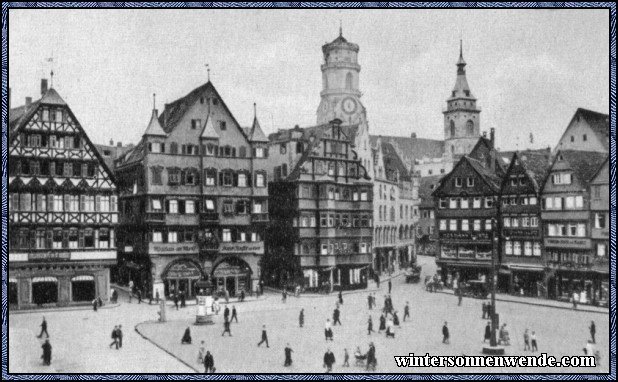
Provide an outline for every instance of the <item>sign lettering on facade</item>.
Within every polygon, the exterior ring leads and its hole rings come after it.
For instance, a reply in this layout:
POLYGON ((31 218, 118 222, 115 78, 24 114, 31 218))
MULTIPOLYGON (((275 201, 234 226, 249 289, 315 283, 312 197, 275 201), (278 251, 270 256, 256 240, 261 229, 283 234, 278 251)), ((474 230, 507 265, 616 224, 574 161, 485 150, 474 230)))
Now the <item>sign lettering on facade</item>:
POLYGON ((489 233, 485 232, 467 233, 469 232, 444 232, 440 234, 440 238, 450 240, 468 240, 487 241, 491 239, 489 233))
POLYGON ((566 238, 545 238, 545 246, 550 247, 569 248, 573 248, 590 249, 590 239, 566 238))
POLYGON ((247 253, 264 254, 264 242, 254 242, 252 243, 222 243, 219 248, 219 252, 222 254, 241 253, 247 253))
POLYGON ((198 245, 195 243, 166 244, 165 244, 151 243, 149 245, 149 254, 173 254, 198 253, 198 245))
POLYGON ((33 252, 28 254, 28 261, 66 261, 70 260, 71 256, 70 252, 33 252))

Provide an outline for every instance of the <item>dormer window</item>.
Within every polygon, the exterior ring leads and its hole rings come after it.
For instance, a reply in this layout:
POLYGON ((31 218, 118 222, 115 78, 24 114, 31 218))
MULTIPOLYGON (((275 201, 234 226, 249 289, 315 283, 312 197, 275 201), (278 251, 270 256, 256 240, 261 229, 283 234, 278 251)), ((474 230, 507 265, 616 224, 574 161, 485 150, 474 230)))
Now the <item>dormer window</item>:
POLYGON ((226 122, 224 121, 219 121, 219 126, 220 130, 225 131, 226 129, 226 122))
POLYGON ((587 135, 585 134, 584 133, 582 139, 583 137, 583 141, 587 141, 587 135))
POLYGON ((191 122, 191 129, 194 130, 195 130, 201 127, 201 120, 199 119, 192 119, 191 122))
POLYGON ((264 148, 260 147, 254 149, 256 159, 257 158, 264 158, 264 148))

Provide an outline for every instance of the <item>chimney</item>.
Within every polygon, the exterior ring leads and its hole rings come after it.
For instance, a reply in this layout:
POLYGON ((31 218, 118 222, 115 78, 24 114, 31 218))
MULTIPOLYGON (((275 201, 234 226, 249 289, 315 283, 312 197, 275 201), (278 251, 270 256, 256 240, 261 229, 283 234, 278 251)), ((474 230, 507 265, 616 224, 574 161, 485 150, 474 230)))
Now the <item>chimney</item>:
POLYGON ((109 145, 112 146, 114 145, 114 143, 113 139, 110 139, 109 145))
POLYGON ((32 102, 32 97, 26 97, 25 101, 25 105, 27 109, 31 104, 32 102))
POLYGON ((496 147, 495 146, 495 128, 492 127, 490 130, 490 140, 492 148, 496 147))
POLYGON ((412 140, 413 139, 416 139, 417 137, 416 133, 414 131, 411 135, 412 140))
POLYGON ((120 142, 117 142, 117 147, 120 148, 122 147, 122 142, 118 141, 120 142))
POLYGON ((483 138, 487 138, 487 132, 485 131, 483 131, 483 135, 482 133, 483 138))
POLYGON ((48 90, 48 80, 46 79, 41 79, 41 96, 44 96, 48 90))

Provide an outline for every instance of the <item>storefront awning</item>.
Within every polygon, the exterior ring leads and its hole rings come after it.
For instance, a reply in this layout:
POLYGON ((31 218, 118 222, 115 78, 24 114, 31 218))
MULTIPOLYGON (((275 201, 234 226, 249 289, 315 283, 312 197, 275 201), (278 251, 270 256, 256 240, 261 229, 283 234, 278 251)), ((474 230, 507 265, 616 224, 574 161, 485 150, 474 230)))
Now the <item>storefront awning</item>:
POLYGON ((36 277, 32 278, 32 282, 34 283, 41 282, 56 282, 58 281, 56 277, 48 276, 44 277, 36 277))
POLYGON ((8 281, 10 283, 16 283, 19 281, 15 278, 9 278, 8 281))
POLYGON ((540 272, 544 272, 545 268, 542 266, 518 264, 517 265, 513 264, 509 265, 508 264, 508 268, 515 271, 521 271, 540 272))
POLYGON ((94 277, 91 275, 80 275, 72 278, 71 281, 94 281, 94 277))

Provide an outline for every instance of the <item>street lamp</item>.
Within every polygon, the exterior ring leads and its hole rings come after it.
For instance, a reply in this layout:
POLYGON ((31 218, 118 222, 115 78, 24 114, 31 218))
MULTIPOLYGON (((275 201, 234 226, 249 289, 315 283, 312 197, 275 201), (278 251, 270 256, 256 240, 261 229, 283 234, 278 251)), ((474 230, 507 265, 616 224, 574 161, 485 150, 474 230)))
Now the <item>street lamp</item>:
POLYGON ((491 221, 492 234, 491 239, 492 250, 491 265, 491 298, 490 309, 491 329, 490 346, 484 346, 482 350, 483 354, 494 355, 502 355, 506 353, 504 347, 498 346, 496 335, 497 327, 499 323, 499 315, 496 314, 496 303, 495 299, 497 279, 496 266, 496 257, 501 251, 500 232, 496 233, 498 229, 498 222, 496 218, 492 218, 491 221))

